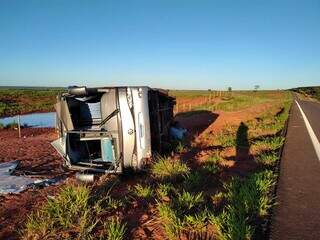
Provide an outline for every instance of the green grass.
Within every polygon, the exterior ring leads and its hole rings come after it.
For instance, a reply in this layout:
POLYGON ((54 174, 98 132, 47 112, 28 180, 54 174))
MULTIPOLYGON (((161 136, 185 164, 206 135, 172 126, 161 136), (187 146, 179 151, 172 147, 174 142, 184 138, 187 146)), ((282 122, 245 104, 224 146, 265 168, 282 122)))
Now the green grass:
POLYGON ((202 203, 204 202, 203 196, 202 192, 194 194, 191 193, 184 190, 183 191, 183 192, 177 194, 177 198, 175 199, 176 203, 175 203, 183 213, 187 213, 192 210, 192 209, 197 207, 202 203))
POLYGON ((171 208, 169 204, 160 202, 158 202, 157 207, 157 208, 161 222, 164 228, 165 233, 166 233, 168 238, 171 239, 176 239, 177 236, 179 236, 183 228, 183 224, 182 222, 177 216, 176 212, 171 208))
MULTIPOLYGON (((208 215, 208 211, 206 210, 202 210, 204 211, 200 211, 200 212, 193 215, 189 214, 185 216, 184 221, 184 226, 187 228, 192 229, 192 232, 196 231, 199 232, 203 230, 204 230, 208 223, 208 219, 207 221, 208 215)), ((197 239, 196 237, 195 239, 197 239)))
MULTIPOLYGON (((88 216, 90 189, 84 186, 67 186, 62 189, 59 195, 54 198, 49 198, 46 204, 39 210, 30 215, 27 221, 26 226, 26 236, 32 236, 35 238, 40 238, 45 236, 48 234, 53 234, 62 230, 66 230, 70 228, 78 225, 83 226, 89 218, 88 216)), ((84 229, 80 229, 80 235, 84 229)))
POLYGON ((174 190, 174 186, 172 184, 168 183, 162 183, 158 184, 158 188, 157 186, 156 192, 160 200, 163 199, 161 200, 168 198, 168 197, 173 190, 174 190))
POLYGON ((191 191, 197 191, 205 186, 206 180, 206 176, 201 172, 197 170, 193 170, 188 176, 187 175, 183 184, 185 189, 187 189, 191 191))
POLYGON ((142 198, 144 198, 148 199, 152 197, 153 197, 154 193, 153 188, 152 190, 151 186, 143 186, 140 184, 136 184, 133 188, 133 190, 132 190, 135 196, 142 198))
POLYGON ((270 98, 271 94, 268 92, 261 91, 263 92, 252 92, 238 93, 234 94, 231 98, 226 99, 226 100, 219 103, 215 106, 215 110, 230 111, 236 111, 244 109, 249 107, 253 105, 260 104, 272 101, 272 98, 270 98))
MULTIPOLYGON (((188 106, 188 111, 206 110, 221 111, 237 111, 245 109, 251 107, 255 105, 269 102, 282 101, 284 95, 287 95, 287 92, 281 91, 232 91, 232 93, 225 91, 170 91, 170 94, 175 97, 179 100, 179 98, 184 99, 194 99, 199 98, 203 99, 200 104, 188 106)), ((180 110, 183 106, 178 107, 180 110)))
POLYGON ((219 154, 220 153, 215 153, 215 154, 209 157, 205 162, 202 167, 203 167, 203 169, 211 174, 215 174, 219 172, 220 170, 219 162, 220 162, 222 158, 221 157, 219 154))
POLYGON ((273 151, 269 152, 267 152, 263 153, 256 157, 257 162, 263 165, 267 166, 271 166, 271 167, 275 166, 279 159, 278 153, 273 151))
POLYGON ((102 239, 111 240, 121 240, 125 239, 126 225, 125 223, 121 223, 121 221, 117 218, 113 217, 113 218, 104 224, 104 228, 106 233, 105 235, 101 235, 100 238, 102 240, 102 239))
POLYGON ((92 239, 97 238, 95 229, 99 226, 103 228, 98 239, 124 239, 125 224, 115 220, 112 220, 105 223, 100 216, 101 213, 120 207, 119 202, 113 199, 108 195, 104 195, 101 191, 101 196, 92 195, 91 189, 89 187, 81 185, 77 186, 71 185, 62 187, 58 195, 48 199, 46 203, 39 209, 35 211, 29 216, 25 225, 25 228, 22 232, 21 237, 25 239, 62 239, 66 234, 70 235, 70 239, 92 239))
POLYGON ((180 154, 186 151, 187 148, 186 147, 184 143, 180 141, 179 141, 175 149, 175 152, 180 153, 180 154))
POLYGON ((106 195, 106 196, 98 198, 95 203, 94 208, 97 212, 101 212, 103 210, 110 210, 108 211, 119 209, 117 208, 123 207, 124 203, 121 200, 115 199, 109 195, 106 195))
POLYGON ((254 142, 254 147, 259 149, 270 150, 276 150, 278 149, 284 144, 285 138, 281 136, 275 136, 273 137, 265 137, 265 138, 261 140, 256 140, 258 141, 254 142))
POLYGON ((223 147, 232 147, 236 146, 236 139, 235 134, 223 131, 217 135, 215 139, 217 144, 223 147))
POLYGON ((281 104, 282 105, 277 105, 274 107, 270 109, 260 116, 259 115, 259 120, 252 120, 247 122, 247 124, 249 128, 249 138, 253 139, 258 137, 262 138, 264 134, 269 135, 276 135, 280 133, 284 129, 286 121, 288 118, 291 105, 292 101, 292 96, 287 94, 287 98, 285 98, 281 104))
POLYGON ((193 194, 184 190, 181 192, 179 192, 172 197, 172 201, 168 202, 158 202, 157 207, 158 213, 161 220, 162 225, 169 239, 176 239, 182 236, 184 233, 189 232, 201 231, 208 223, 207 219, 208 213, 207 209, 203 207, 205 201, 202 192, 193 194))
POLYGON ((271 188, 273 187, 276 181, 276 175, 271 171, 267 170, 262 172, 252 174, 250 177, 244 180, 239 178, 235 178, 229 183, 225 185, 226 194, 224 194, 228 203, 220 214, 217 215, 211 214, 209 218, 212 224, 216 226, 218 233, 218 239, 226 239, 230 240, 237 239, 252 239, 255 232, 256 225, 255 221, 258 219, 267 215, 269 210, 273 205, 273 199, 269 196, 271 188))
POLYGON ((169 159, 171 158, 165 157, 159 157, 156 163, 154 163, 151 170, 153 175, 157 178, 164 179, 171 179, 171 180, 179 178, 184 177, 189 174, 190 170, 188 166, 180 161, 169 159))
POLYGON ((18 88, 0 87, 0 117, 9 116, 25 113, 33 112, 46 111, 52 111, 54 110, 53 106, 56 101, 56 96, 65 90, 62 88, 18 88))

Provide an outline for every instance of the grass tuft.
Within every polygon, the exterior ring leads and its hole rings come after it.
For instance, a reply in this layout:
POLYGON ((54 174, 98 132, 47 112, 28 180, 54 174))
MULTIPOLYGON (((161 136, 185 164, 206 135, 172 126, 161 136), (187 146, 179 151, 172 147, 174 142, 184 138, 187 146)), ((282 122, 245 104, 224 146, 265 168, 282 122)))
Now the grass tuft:
POLYGON ((285 138, 281 136, 276 136, 272 137, 269 137, 265 138, 262 140, 256 141, 254 144, 255 147, 259 149, 268 150, 276 150, 280 148, 284 143, 285 138))
POLYGON ((166 183, 160 183, 158 186, 157 190, 156 191, 157 194, 160 199, 167 199, 171 191, 174 190, 174 186, 172 184, 166 183))
POLYGON ((199 208, 200 206, 204 201, 203 195, 202 192, 195 194, 193 194, 184 190, 183 191, 183 192, 177 194, 177 198, 173 200, 177 201, 176 202, 176 207, 177 205, 180 209, 181 210, 186 213, 195 208, 199 208))
POLYGON ((185 164, 179 161, 175 161, 170 159, 171 158, 159 158, 157 162, 152 166, 152 172, 155 177, 162 179, 174 179, 188 175, 190 171, 189 167, 185 164))
POLYGON ((121 240, 125 239, 126 225, 127 224, 122 223, 118 218, 114 217, 109 221, 104 224, 104 228, 106 235, 106 237, 102 235, 101 237, 100 235, 100 239, 115 240, 121 240))
POLYGON ((220 170, 219 162, 221 161, 221 158, 219 154, 217 153, 214 155, 210 156, 207 160, 203 165, 203 169, 211 174, 215 174, 219 172, 220 170))
POLYGON ((174 239, 178 236, 179 236, 183 228, 183 224, 182 222, 177 216, 176 212, 171 208, 169 204, 165 203, 159 203, 157 204, 157 208, 161 221, 162 219, 162 224, 167 235, 169 239, 174 239))
POLYGON ((137 197, 149 199, 149 198, 153 197, 154 193, 151 187, 149 186, 143 186, 140 184, 136 184, 133 189, 133 192, 137 197))
POLYGON ((277 162, 279 159, 278 153, 276 152, 270 151, 272 152, 267 152, 263 153, 256 157, 256 161, 261 164, 265 166, 269 166, 271 167, 275 166, 277 162))

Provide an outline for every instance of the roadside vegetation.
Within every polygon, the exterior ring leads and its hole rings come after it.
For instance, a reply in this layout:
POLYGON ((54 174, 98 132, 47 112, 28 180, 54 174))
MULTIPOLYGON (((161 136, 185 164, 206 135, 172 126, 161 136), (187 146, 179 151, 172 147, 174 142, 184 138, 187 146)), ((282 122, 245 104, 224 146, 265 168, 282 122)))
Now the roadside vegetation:
POLYGON ((320 101, 320 86, 316 86, 312 87, 301 87, 292 89, 292 91, 293 91, 299 94, 301 98, 306 99, 314 99, 318 101, 320 101))
POLYGON ((119 240, 124 239, 126 228, 126 224, 121 222, 120 218, 116 216, 105 217, 106 212, 114 211, 123 204, 112 198, 109 194, 111 188, 104 187, 104 191, 94 192, 93 188, 83 185, 71 185, 62 187, 60 193, 56 196, 48 199, 46 203, 39 209, 31 214, 28 219, 25 228, 21 233, 22 239, 100 239, 119 240), (95 230, 99 228, 98 232, 95 230))
MULTIPOLYGON (((265 235, 268 227, 267 223, 270 216, 270 210, 276 202, 274 198, 274 187, 277 181, 280 150, 285 140, 282 134, 290 109, 292 98, 290 93, 277 91, 251 92, 229 93, 231 98, 216 106, 221 111, 238 111, 261 104, 270 103, 262 112, 244 120, 240 124, 228 123, 222 128, 210 131, 206 130, 199 135, 192 137, 190 141, 172 144, 172 153, 167 156, 157 156, 144 173, 121 177, 111 176, 91 186, 73 184, 62 187, 58 195, 48 198, 46 203, 30 215, 26 224, 21 233, 24 239, 49 239, 53 237, 57 239, 171 239, 220 239, 224 240, 245 239, 262 239, 265 235), (243 99, 243 103, 234 103, 238 97, 243 99), (228 100, 232 107, 228 106, 228 100)), ((203 97, 202 93, 176 92, 176 97, 196 99, 203 97)))
POLYGON ((59 88, 26 88, 0 87, 0 117, 13 116, 13 115, 22 114, 33 112, 46 112, 53 111, 53 105, 56 101, 56 97, 58 93, 63 91, 65 89, 59 88))

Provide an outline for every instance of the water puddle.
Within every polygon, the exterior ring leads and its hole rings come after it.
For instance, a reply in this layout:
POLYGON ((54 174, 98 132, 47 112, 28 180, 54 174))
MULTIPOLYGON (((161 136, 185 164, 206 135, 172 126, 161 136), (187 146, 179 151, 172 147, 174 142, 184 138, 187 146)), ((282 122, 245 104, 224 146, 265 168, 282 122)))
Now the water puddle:
MULTIPOLYGON (((51 112, 47 113, 35 113, 23 115, 20 115, 20 121, 22 126, 26 125, 30 127, 55 127, 55 112, 51 112)), ((11 123, 16 123, 18 122, 18 118, 17 116, 13 116, 13 117, 0 118, 0 123, 4 124, 2 125, 7 125, 11 123)))

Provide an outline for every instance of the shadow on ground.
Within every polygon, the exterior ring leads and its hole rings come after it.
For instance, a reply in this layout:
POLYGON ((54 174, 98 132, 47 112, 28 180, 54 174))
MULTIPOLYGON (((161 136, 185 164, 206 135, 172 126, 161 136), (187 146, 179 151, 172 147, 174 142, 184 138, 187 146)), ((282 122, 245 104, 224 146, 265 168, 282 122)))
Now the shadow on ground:
POLYGON ((236 135, 236 152, 235 156, 229 157, 225 159, 230 160, 236 161, 234 162, 236 163, 227 170, 234 175, 245 176, 249 174, 253 171, 258 167, 258 165, 255 161, 254 157, 250 152, 250 143, 248 137, 248 127, 245 123, 241 122, 237 130, 236 135))
POLYGON ((194 159, 196 155, 200 152, 204 150, 208 151, 217 149, 220 146, 206 147, 197 146, 193 147, 191 145, 192 141, 209 127, 219 116, 219 114, 214 113, 210 111, 192 111, 178 114, 175 119, 180 125, 188 131, 187 136, 185 140, 185 144, 188 148, 187 152, 183 153, 181 157, 183 161, 188 161, 194 159))

